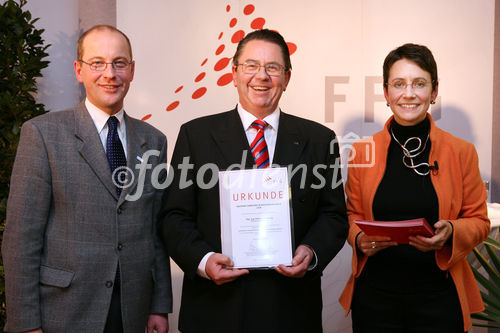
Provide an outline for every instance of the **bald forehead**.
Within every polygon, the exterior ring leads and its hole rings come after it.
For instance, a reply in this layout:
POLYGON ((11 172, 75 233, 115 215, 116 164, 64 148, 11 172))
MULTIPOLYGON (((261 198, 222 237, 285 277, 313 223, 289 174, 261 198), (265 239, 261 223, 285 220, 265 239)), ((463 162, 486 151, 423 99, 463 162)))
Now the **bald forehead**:
POLYGON ((79 41, 78 46, 78 59, 82 59, 84 54, 86 43, 89 37, 93 37, 100 34, 111 34, 116 36, 121 39, 126 43, 130 60, 132 60, 132 51, 129 39, 125 35, 119 31, 103 26, 104 27, 99 27, 92 29, 83 35, 79 41))

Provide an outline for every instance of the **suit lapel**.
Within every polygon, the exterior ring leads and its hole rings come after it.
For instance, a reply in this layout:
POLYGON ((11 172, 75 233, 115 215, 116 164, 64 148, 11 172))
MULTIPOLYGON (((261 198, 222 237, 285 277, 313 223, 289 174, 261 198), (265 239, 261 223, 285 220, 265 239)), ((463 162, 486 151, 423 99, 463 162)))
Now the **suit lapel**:
POLYGON ((225 159, 226 165, 228 166, 232 164, 241 164, 243 159, 244 168, 252 168, 254 164, 253 159, 243 125, 236 109, 228 112, 227 117, 213 126, 211 130, 212 135, 217 145, 225 159), (245 150, 246 152, 246 159, 245 156, 245 150))
POLYGON ((300 130, 299 125, 296 119, 280 111, 280 118, 275 150, 273 160, 273 164, 284 166, 292 164, 295 165, 307 142, 307 140, 300 130))
POLYGON ((112 180, 110 168, 106 156, 103 146, 98 134, 95 126, 83 102, 81 102, 77 107, 75 111, 75 135, 81 142, 79 152, 82 157, 91 168, 98 178, 109 192, 118 200, 115 187, 112 180))

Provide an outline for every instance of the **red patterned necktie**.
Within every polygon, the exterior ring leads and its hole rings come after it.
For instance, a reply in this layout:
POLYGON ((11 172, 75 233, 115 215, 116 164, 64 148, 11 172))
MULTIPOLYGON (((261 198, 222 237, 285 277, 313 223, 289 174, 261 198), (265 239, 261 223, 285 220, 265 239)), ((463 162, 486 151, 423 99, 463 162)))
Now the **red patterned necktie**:
POLYGON ((257 168, 265 168, 269 167, 269 155, 267 145, 264 136, 264 129, 269 125, 264 121, 260 120, 256 120, 250 125, 257 130, 256 136, 250 146, 253 157, 257 168))

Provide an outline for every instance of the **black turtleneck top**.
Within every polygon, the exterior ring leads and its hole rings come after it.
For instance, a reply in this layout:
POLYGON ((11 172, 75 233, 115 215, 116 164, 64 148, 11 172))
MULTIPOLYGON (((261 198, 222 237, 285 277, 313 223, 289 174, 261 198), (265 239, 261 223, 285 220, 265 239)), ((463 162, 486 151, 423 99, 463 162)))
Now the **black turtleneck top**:
MULTIPOLYGON (((403 164, 403 151, 401 147, 394 139, 392 133, 403 146, 409 137, 419 137, 422 142, 419 151, 423 149, 423 152, 413 159, 415 165, 424 162, 428 162, 431 145, 430 139, 427 140, 430 128, 430 122, 427 118, 415 126, 401 126, 393 120, 389 128, 391 142, 388 151, 386 170, 376 192, 373 203, 373 211, 375 220, 382 221, 393 221, 420 218, 425 218, 431 226, 439 219, 439 209, 437 196, 431 181, 432 172, 424 176, 418 174, 403 164)), ((376 288, 397 293, 408 293, 441 290, 449 286, 451 279, 447 279, 447 274, 439 269, 435 263, 435 251, 422 252, 412 246, 400 244, 378 252, 368 259, 367 263, 360 277, 360 281, 371 285, 376 288)), ((418 141, 413 139, 406 146, 410 151, 418 146, 418 141)), ((426 165, 416 169, 422 173, 426 173, 429 169, 426 165)), ((407 164, 411 163, 407 157, 407 164)))

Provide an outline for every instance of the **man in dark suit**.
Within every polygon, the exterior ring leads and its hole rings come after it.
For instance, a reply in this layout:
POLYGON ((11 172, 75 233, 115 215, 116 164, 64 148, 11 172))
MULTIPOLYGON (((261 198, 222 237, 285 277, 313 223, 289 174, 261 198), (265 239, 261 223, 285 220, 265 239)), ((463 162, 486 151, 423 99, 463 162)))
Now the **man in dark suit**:
POLYGON ((323 270, 344 244, 348 230, 343 190, 339 167, 339 154, 334 132, 319 124, 284 113, 278 107, 279 100, 290 79, 291 67, 288 48, 282 36, 276 32, 264 29, 250 33, 240 42, 233 58, 233 79, 239 95, 239 103, 234 110, 193 120, 181 126, 172 160, 174 175, 172 184, 165 198, 163 217, 163 237, 170 255, 184 272, 183 288, 179 324, 180 330, 185 333, 198 332, 236 333, 241 332, 322 332, 322 317, 321 276, 323 270), (296 246, 291 267, 280 266, 272 270, 231 269, 232 260, 221 253, 221 238, 218 185, 208 186, 217 175, 210 166, 216 166, 221 171, 243 160, 244 168, 266 167, 270 164, 288 167, 296 171, 291 179, 294 241, 296 246))
POLYGON ((169 260, 157 232, 157 216, 163 191, 156 189, 163 179, 152 179, 152 169, 166 161, 166 136, 148 124, 128 116, 123 109, 123 101, 133 78, 135 65, 129 40, 122 32, 111 26, 96 26, 83 34, 78 41, 78 59, 74 64, 77 79, 84 84, 87 96, 85 100, 73 109, 45 114, 26 122, 23 126, 13 171, 7 209, 7 221, 2 247, 6 278, 7 316, 6 332, 123 332, 138 333, 151 332, 165 333, 168 329, 167 313, 172 310, 172 301, 169 260), (126 178, 122 171, 129 171, 126 178))

